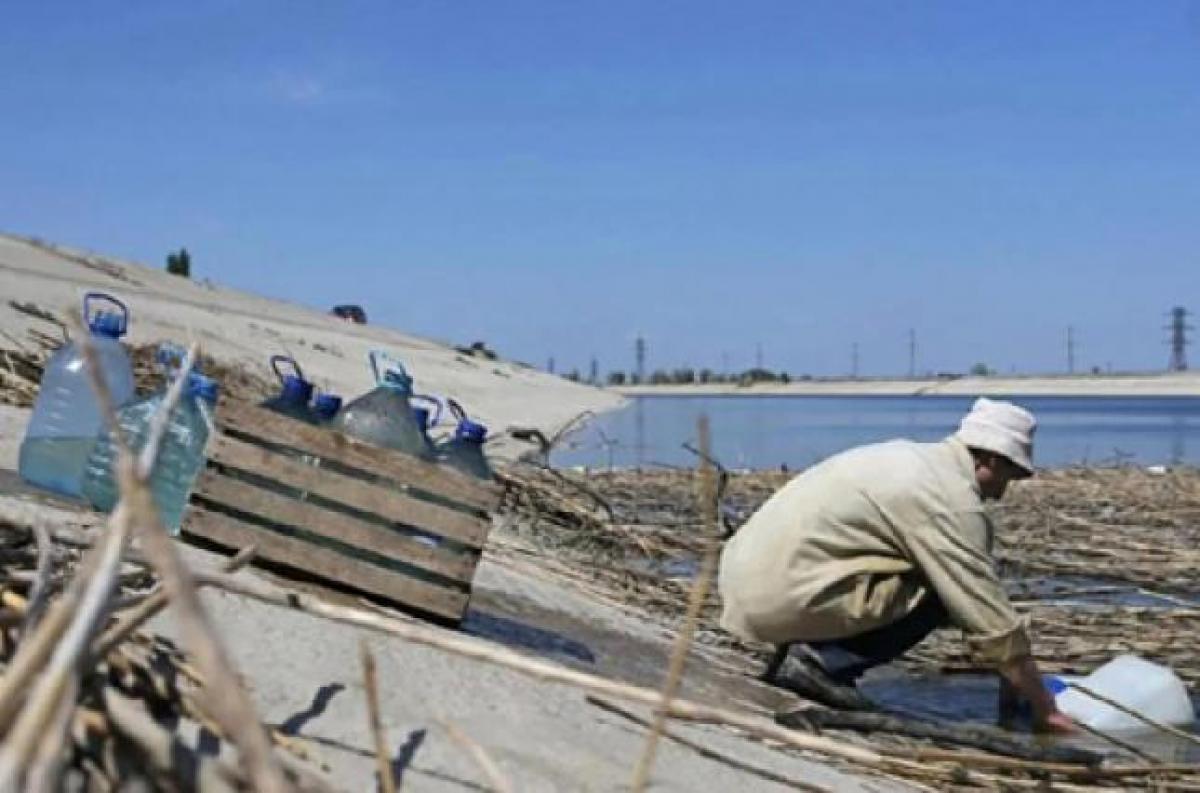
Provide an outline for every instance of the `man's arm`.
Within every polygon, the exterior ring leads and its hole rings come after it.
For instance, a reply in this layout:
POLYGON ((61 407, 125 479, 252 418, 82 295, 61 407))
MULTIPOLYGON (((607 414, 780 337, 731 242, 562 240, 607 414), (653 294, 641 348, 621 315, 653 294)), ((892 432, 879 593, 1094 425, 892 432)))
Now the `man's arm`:
POLYGON ((1031 704, 1034 726, 1048 731, 1059 732, 1070 732, 1075 728, 1072 720, 1065 714, 1058 710, 1054 698, 1044 686, 1041 673, 1031 655, 1022 655, 1001 663, 998 668, 1001 679, 1002 693, 1000 698, 1005 699, 1004 686, 1008 686, 1031 704))

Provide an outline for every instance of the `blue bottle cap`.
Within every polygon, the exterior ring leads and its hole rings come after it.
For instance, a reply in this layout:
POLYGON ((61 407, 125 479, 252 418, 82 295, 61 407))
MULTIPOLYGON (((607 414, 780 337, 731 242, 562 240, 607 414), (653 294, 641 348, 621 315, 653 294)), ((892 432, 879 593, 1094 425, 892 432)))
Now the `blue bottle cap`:
POLYGON ((323 393, 318 393, 314 399, 313 404, 313 409, 315 413, 323 419, 332 419, 341 408, 343 401, 341 397, 333 394, 323 393))
POLYGON ((1064 680, 1054 675, 1046 674, 1043 677, 1043 684, 1047 690, 1052 696, 1056 696, 1061 693, 1067 690, 1068 686, 1064 680))
POLYGON ((89 329, 93 334, 116 339, 124 335, 126 331, 124 317, 118 314, 110 312, 98 312, 89 318, 89 329))
POLYGON ((486 438, 487 432, 487 428, 483 425, 466 418, 459 420, 455 433, 456 438, 466 440, 477 443, 483 443, 486 438))
POLYGON ((281 399, 288 404, 304 406, 311 400, 313 391, 313 384, 296 375, 285 375, 282 379, 282 388, 280 394, 281 399))
POLYGON ((421 406, 413 406, 412 409, 413 415, 420 429, 423 432, 428 428, 430 413, 429 409, 421 406))
POLYGON ((212 403, 216 402, 219 391, 219 384, 213 379, 198 373, 190 373, 187 385, 189 393, 194 396, 212 403))

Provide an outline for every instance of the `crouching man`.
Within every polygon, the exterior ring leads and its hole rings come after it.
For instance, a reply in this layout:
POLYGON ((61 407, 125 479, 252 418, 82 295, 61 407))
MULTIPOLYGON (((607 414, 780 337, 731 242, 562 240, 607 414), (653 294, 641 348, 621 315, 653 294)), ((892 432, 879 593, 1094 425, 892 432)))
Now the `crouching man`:
POLYGON ((726 544, 720 563, 719 586, 723 602, 722 627, 744 639, 775 644, 779 648, 767 671, 768 681, 825 704, 843 708, 871 707, 856 689, 856 681, 867 669, 889 662, 913 647, 939 626, 960 627, 974 656, 995 666, 1000 676, 1002 702, 1019 696, 1029 702, 1037 728, 1067 732, 1074 726, 1045 689, 1031 651, 1029 633, 1003 591, 992 556, 993 528, 983 502, 1002 498, 1010 482, 1033 475, 1032 442, 1036 423, 1032 414, 1008 402, 978 399, 955 433, 939 443, 894 441, 848 450, 804 471, 773 495, 726 544))

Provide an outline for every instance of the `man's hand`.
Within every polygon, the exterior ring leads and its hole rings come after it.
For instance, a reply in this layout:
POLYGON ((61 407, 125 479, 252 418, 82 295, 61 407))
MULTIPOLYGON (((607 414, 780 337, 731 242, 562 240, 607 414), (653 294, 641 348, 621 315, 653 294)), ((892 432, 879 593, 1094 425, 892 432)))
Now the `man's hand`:
POLYGON ((1064 713, 1058 710, 1054 710, 1038 720, 1035 726, 1038 731, 1062 734, 1072 733, 1077 731, 1078 727, 1074 721, 1064 713))

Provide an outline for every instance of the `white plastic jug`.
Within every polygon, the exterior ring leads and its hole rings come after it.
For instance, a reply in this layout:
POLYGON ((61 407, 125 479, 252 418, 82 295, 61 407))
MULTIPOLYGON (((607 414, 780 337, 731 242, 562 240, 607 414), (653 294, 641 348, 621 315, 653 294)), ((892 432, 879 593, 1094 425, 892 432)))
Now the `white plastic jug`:
POLYGON ((1073 681, 1155 721, 1172 725, 1191 725, 1197 717, 1185 686, 1171 669, 1132 655, 1120 655, 1084 677, 1047 676, 1046 683, 1055 697, 1059 709, 1078 722, 1099 730, 1144 730, 1152 728, 1143 722, 1068 685, 1073 681))

